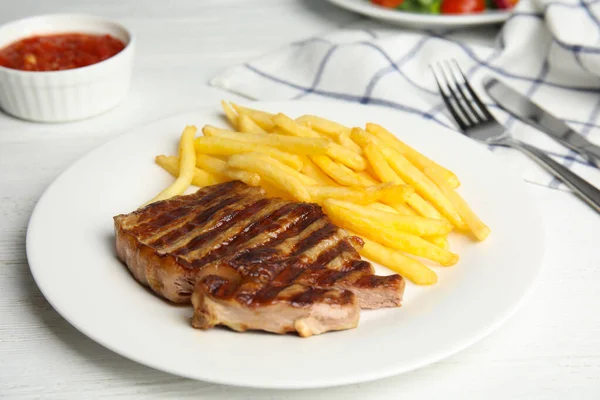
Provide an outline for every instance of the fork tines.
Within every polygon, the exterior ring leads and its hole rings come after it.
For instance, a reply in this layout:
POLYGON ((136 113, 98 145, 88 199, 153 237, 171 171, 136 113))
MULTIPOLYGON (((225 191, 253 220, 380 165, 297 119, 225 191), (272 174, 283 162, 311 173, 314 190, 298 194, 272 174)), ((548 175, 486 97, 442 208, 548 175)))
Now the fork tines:
POLYGON ((493 120, 492 116, 472 88, 456 61, 452 59, 452 65, 449 61, 445 60, 434 65, 430 65, 443 100, 447 107, 459 126, 463 131, 473 126, 493 120))

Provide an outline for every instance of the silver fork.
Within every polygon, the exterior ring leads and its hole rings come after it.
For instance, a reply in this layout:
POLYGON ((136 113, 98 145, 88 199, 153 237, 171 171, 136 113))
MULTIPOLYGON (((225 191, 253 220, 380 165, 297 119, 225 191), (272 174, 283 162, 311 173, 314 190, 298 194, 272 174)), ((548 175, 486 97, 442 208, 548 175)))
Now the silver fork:
POLYGON ((564 183, 599 213, 600 211, 600 190, 553 159, 540 149, 512 138, 504 127, 491 114, 472 88, 456 61, 453 60, 454 67, 447 61, 430 66, 432 70, 441 95, 445 104, 463 133, 470 138, 483 143, 504 146, 519 150, 527 155, 546 170, 564 183))

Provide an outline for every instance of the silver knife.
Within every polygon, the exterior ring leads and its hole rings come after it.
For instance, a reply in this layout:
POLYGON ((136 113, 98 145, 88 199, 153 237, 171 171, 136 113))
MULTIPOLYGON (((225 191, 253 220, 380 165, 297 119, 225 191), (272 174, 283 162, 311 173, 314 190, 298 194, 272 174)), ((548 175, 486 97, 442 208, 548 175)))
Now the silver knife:
POLYGON ((512 88, 494 78, 489 77, 484 79, 483 86, 491 98, 498 103, 498 105, 515 117, 545 133, 566 147, 578 153, 585 159, 600 169, 600 147, 593 144, 580 134, 573 130, 563 122, 512 88))

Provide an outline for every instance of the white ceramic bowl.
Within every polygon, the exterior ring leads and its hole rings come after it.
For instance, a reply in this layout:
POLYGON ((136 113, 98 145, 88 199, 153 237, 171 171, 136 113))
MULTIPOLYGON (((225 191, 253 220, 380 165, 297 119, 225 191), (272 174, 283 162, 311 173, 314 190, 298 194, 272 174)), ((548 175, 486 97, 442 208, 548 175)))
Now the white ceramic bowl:
POLYGON ((106 60, 89 66, 68 70, 44 72, 24 71, 0 67, 0 107, 9 114, 23 119, 41 122, 61 122, 82 119, 100 114, 116 106, 125 96, 128 90, 132 71, 135 41, 131 33, 120 24, 95 16, 64 14, 54 14, 27 18, 9 23, 0 27, 0 48, 27 37, 36 35, 66 33, 108 34, 123 41, 126 46, 121 52, 106 60))

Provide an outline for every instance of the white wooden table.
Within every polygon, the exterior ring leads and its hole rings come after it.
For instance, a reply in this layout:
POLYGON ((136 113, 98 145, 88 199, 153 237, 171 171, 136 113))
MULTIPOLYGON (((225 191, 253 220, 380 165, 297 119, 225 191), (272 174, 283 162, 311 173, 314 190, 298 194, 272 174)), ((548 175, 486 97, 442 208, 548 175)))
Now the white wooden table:
MULTIPOLYGON (((134 30, 139 44, 132 88, 128 99, 109 113, 87 121, 57 125, 31 124, 0 114, 0 398, 53 398, 68 399, 117 398, 294 399, 562 399, 600 399, 600 247, 598 240, 600 217, 570 194, 530 185, 546 220, 548 250, 544 268, 535 291, 517 314, 505 325, 489 337, 466 350, 439 363, 405 375, 369 383, 322 390, 296 391, 265 391, 221 386, 184 379, 147 368, 106 350, 77 331, 51 308, 35 285, 28 268, 24 241, 29 215, 42 192, 63 169, 94 147, 142 123, 201 106, 214 106, 219 99, 236 97, 206 86, 207 79, 226 66, 250 59, 285 43, 331 29, 360 18, 319 1, 247 0, 126 1, 122 0, 85 1, 71 0, 22 0, 0 2, 0 23, 35 14, 54 12, 86 12, 118 19, 134 30)), ((507 275, 505 284, 519 277, 507 275)))

